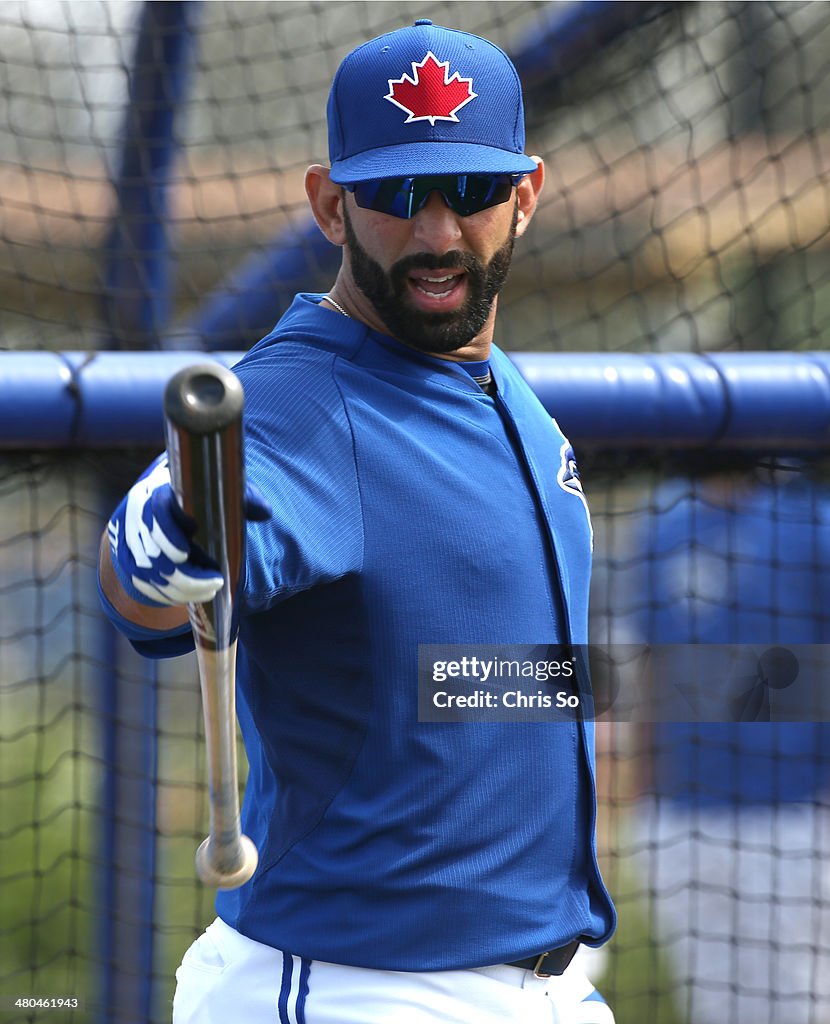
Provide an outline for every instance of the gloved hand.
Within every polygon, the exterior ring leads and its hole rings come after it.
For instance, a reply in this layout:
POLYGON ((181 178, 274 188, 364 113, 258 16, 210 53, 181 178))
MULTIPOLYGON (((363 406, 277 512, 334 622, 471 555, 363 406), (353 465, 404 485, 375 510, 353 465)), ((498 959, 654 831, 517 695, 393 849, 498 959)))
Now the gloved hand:
MULTIPOLYGON (((219 566, 191 541, 197 525, 183 512, 172 490, 166 453, 155 460, 125 496, 108 523, 108 536, 114 570, 127 594, 140 603, 152 606, 170 606, 208 602, 221 589, 223 582, 219 566)), ((270 506, 255 487, 246 484, 244 503, 245 516, 250 520, 263 521, 271 516, 270 506)))

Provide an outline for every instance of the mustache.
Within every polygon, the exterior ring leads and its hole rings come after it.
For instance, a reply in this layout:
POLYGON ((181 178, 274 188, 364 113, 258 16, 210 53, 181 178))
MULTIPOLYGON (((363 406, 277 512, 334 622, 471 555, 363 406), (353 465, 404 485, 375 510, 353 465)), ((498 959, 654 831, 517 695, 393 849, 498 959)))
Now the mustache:
POLYGON ((396 262, 389 271, 389 277, 394 291, 399 292, 403 290, 406 279, 410 273, 416 270, 437 271, 447 269, 462 269, 474 278, 480 279, 484 273, 484 267, 481 261, 473 254, 460 251, 450 251, 439 256, 434 254, 426 253, 415 253, 396 262))

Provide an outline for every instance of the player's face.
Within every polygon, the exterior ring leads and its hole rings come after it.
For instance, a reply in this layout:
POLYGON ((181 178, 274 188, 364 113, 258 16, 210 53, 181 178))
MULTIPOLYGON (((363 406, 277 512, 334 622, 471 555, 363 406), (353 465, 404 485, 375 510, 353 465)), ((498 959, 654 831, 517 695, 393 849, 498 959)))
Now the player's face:
POLYGON ((438 354, 451 353, 469 344, 483 329, 494 311, 494 301, 505 282, 511 261, 519 210, 516 195, 508 202, 463 218, 452 211, 435 191, 415 216, 407 220, 357 207, 351 195, 344 198, 344 213, 347 257, 353 280, 394 337, 422 351, 438 354))

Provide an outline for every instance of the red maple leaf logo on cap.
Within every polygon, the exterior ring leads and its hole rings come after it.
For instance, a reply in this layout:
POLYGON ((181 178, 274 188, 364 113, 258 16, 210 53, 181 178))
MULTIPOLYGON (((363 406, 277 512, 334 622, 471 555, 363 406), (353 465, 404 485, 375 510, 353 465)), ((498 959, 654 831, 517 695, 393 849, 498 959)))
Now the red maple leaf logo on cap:
POLYGON ((400 79, 388 81, 390 91, 384 98, 409 113, 405 123, 427 119, 434 126, 436 120, 459 121, 455 112, 478 95, 472 89, 472 78, 461 78, 459 71, 449 77, 449 61, 440 62, 430 50, 420 64, 412 63, 412 77, 404 73, 400 79))

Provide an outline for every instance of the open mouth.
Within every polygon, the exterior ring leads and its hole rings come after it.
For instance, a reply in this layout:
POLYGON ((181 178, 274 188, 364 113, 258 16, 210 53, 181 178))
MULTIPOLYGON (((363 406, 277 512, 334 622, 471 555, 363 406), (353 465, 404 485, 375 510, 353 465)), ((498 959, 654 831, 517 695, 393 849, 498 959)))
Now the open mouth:
POLYGON ((466 291, 466 271, 449 269, 440 271, 417 271, 408 275, 409 292, 416 304, 427 311, 455 309, 464 299, 466 291))

